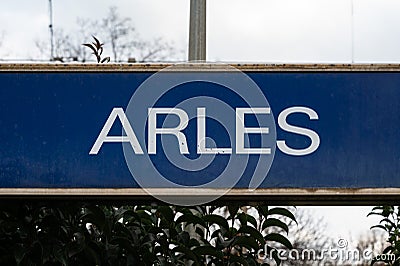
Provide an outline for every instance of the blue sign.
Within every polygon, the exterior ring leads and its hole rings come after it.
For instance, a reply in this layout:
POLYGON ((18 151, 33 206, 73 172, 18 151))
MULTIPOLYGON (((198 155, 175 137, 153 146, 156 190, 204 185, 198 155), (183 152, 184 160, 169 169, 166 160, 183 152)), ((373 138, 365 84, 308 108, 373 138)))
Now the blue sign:
POLYGON ((161 75, 154 72, 39 72, 0 72, 0 188, 177 188, 181 187, 232 188, 400 188, 400 72, 253 72, 239 73, 205 71, 194 74, 190 72, 165 72, 161 75))

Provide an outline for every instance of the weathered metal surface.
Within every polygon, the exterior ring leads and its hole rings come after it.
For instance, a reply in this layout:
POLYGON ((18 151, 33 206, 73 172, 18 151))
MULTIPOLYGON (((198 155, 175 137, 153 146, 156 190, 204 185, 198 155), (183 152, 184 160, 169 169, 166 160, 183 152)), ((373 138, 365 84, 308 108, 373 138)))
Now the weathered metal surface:
POLYGON ((189 48, 188 61, 200 61, 198 60, 206 61, 206 0, 190 0, 190 15, 189 38, 189 48))
MULTIPOLYGON (((393 188, 343 189, 259 189, 255 190, 241 189, 233 189, 222 196, 218 201, 222 203, 226 201, 239 201, 243 203, 256 204, 259 202, 268 202, 268 204, 285 205, 312 205, 317 206, 336 205, 340 205, 344 206, 389 204, 392 205, 400 204, 400 189, 393 188)), ((32 188, 28 189, 24 188, 0 188, 0 197, 3 201, 7 199, 16 200, 32 199, 72 200, 104 200, 108 201, 113 200, 124 201, 147 202, 156 200, 150 195, 160 195, 164 197, 169 196, 173 198, 177 196, 190 198, 193 197, 210 197, 210 195, 218 195, 225 191, 216 189, 149 189, 145 190, 141 189, 123 188, 107 189, 85 188, 32 188)))
MULTIPOLYGON (((159 64, 157 63, 139 64, 20 64, 0 63, 0 72, 152 72, 161 70, 172 65, 167 63, 159 64)), ((239 64, 229 64, 229 65, 242 71, 249 72, 302 72, 306 71, 313 72, 325 72, 327 71, 338 72, 395 72, 400 71, 400 64, 251 64, 241 63, 239 64)), ((189 71, 201 69, 202 70, 221 68, 221 64, 197 63, 185 63, 183 68, 189 71)))

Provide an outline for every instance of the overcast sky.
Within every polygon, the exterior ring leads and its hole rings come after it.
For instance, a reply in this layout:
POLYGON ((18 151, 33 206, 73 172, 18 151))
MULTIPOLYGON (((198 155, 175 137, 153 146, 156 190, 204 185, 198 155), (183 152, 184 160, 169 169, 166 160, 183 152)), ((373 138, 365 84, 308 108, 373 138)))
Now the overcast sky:
MULTIPOLYGON (((400 1, 395 0, 230 0, 209 0, 207 8, 208 61, 234 61, 275 63, 284 62, 338 62, 342 63, 359 62, 400 62, 400 1)), ((54 29, 74 30, 77 17, 96 19, 100 19, 106 15, 110 6, 116 6, 122 16, 131 18, 137 30, 143 38, 162 37, 166 40, 174 42, 177 48, 187 52, 189 12, 189 0, 53 0, 54 18, 54 29)), ((1 0, 0 9, 0 33, 4 36, 0 52, 0 58, 19 59, 35 58, 37 51, 34 44, 35 40, 48 40, 49 32, 48 0, 1 0)), ((365 208, 354 210, 348 208, 330 209, 325 207, 314 210, 326 216, 329 221, 331 233, 343 234, 352 230, 354 235, 366 230, 377 219, 362 220, 370 208, 365 208)))
MULTIPOLYGON (((215 61, 284 62, 400 62, 400 1, 395 0, 252 0, 214 0, 208 2, 208 60, 215 61)), ((54 29, 74 30, 76 17, 89 18, 103 18, 111 5, 117 6, 121 15, 132 19, 138 31, 143 38, 152 38, 160 36, 169 41, 173 41, 180 50, 187 50, 189 11, 189 0, 71 0, 67 1, 53 0, 54 18, 54 29)), ((36 39, 48 40, 48 0, 2 0, 0 11, 0 33, 3 32, 4 38, 0 53, 0 57, 15 58, 34 57, 37 53, 34 43, 36 39)))

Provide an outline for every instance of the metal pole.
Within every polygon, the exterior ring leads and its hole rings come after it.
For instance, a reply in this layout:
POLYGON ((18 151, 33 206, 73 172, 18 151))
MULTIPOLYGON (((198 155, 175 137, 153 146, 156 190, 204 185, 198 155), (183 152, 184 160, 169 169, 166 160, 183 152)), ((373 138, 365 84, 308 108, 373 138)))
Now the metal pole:
MULTIPOLYGON (((190 15, 189 38, 189 44, 188 61, 206 61, 206 0, 190 0, 190 15)), ((186 232, 188 232, 191 238, 197 239, 198 237, 196 233, 195 226, 191 224, 184 227, 186 232)), ((185 261, 185 265, 192 265, 191 261, 185 261)))
POLYGON ((53 21, 53 13, 52 4, 52 0, 49 0, 49 22, 50 40, 50 47, 51 51, 50 52, 51 56, 50 57, 50 61, 53 61, 54 59, 54 38, 53 21))
MULTIPOLYGON (((189 38, 189 44, 188 61, 206 61, 206 0, 190 0, 190 15, 189 38)), ((185 227, 184 227, 186 232, 188 232, 191 238, 197 239, 198 237, 196 233, 195 226, 191 224, 185 227)), ((192 265, 191 261, 185 261, 185 265, 192 265)))
POLYGON ((190 16, 189 39, 189 55, 188 57, 189 61, 206 61, 206 0, 191 0, 190 5, 190 16))

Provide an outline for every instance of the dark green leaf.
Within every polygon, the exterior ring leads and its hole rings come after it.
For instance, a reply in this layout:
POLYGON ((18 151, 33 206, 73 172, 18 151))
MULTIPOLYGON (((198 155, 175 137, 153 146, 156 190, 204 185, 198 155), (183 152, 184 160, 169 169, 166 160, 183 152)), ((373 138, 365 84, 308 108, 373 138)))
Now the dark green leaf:
POLYGON ((260 247, 260 245, 256 242, 255 238, 248 236, 239 236, 235 238, 236 239, 232 242, 232 246, 236 246, 236 245, 245 247, 250 250, 252 249, 257 252, 260 247))
POLYGON ((203 216, 203 220, 208 223, 212 224, 216 224, 225 229, 225 230, 229 230, 229 226, 227 220, 221 216, 213 214, 211 214, 203 216))
POLYGON ((271 233, 267 235, 263 238, 267 241, 273 241, 281 244, 290 249, 292 249, 293 248, 291 243, 286 237, 276 233, 271 233))
POLYGON ((193 225, 197 225, 197 224, 201 225, 205 227, 206 225, 204 221, 199 217, 195 215, 191 214, 184 214, 180 216, 176 221, 177 224, 184 223, 186 223, 186 225, 193 224, 193 225))
POLYGON ((110 57, 106 57, 100 62, 103 63, 109 63, 110 61, 110 57))
POLYGON ((179 233, 177 237, 179 244, 186 246, 189 246, 190 236, 188 232, 184 231, 183 231, 179 233))
POLYGON ((394 222, 387 218, 382 219, 379 223, 381 223, 386 222, 386 223, 391 225, 392 227, 396 228, 396 224, 394 222))
POLYGON ((384 254, 392 252, 395 250, 393 246, 389 246, 385 248, 382 252, 384 254))
POLYGON ((247 218, 245 213, 241 213, 237 215, 237 219, 239 219, 239 221, 242 227, 243 226, 247 226, 247 218))
POLYGON ((370 228, 370 229, 379 228, 384 230, 387 231, 387 228, 385 226, 381 225, 375 225, 371 227, 370 228))
POLYGON ((238 231, 238 233, 243 234, 249 234, 250 236, 258 241, 262 245, 266 244, 263 236, 259 231, 252 227, 248 226, 243 226, 245 227, 241 227, 238 231))
POLYGON ((123 218, 124 222, 128 221, 131 222, 135 221, 139 222, 140 220, 140 216, 132 210, 130 209, 123 208, 119 208, 115 213, 116 219, 118 220, 121 218, 123 218))
POLYGON ((233 219, 235 217, 238 211, 240 206, 239 204, 234 204, 232 203, 227 206, 229 214, 230 214, 230 217, 228 218, 233 219))
POLYGON ((374 207, 373 207, 372 211, 371 209, 372 212, 376 210, 382 210, 385 208, 382 206, 376 206, 374 207))
POLYGON ((259 213, 260 214, 264 217, 267 218, 268 216, 268 210, 269 210, 268 206, 260 205, 262 206, 257 206, 257 209, 259 213))
POLYGON ((199 256, 207 255, 215 257, 221 259, 223 258, 223 253, 219 250, 212 246, 200 246, 193 249, 193 252, 199 256))
POLYGON ((96 225, 99 228, 103 229, 105 224, 106 218, 104 211, 102 209, 95 205, 88 205, 90 206, 86 206, 86 214, 82 216, 82 220, 87 223, 91 223, 96 225))
POLYGON ((268 213, 270 215, 280 215, 285 216, 289 218, 298 224, 297 223, 296 219, 292 212, 291 212, 287 209, 278 207, 276 208, 270 209, 268 213))
POLYGON ((196 263, 198 263, 198 260, 195 253, 191 250, 183 246, 178 246, 174 248, 173 247, 172 251, 184 254, 186 258, 195 262, 196 263))
POLYGON ((172 222, 174 221, 174 210, 173 212, 172 207, 166 206, 160 206, 159 208, 158 206, 157 212, 161 214, 167 221, 171 223, 172 222))
POLYGON ((95 55, 97 53, 97 49, 95 47, 94 48, 92 44, 90 44, 84 43, 86 44, 82 44, 82 45, 90 48, 93 52, 95 55))
POLYGON ((218 237, 219 237, 220 234, 223 235, 220 229, 216 229, 218 230, 213 231, 211 235, 211 239, 218 237))
POLYGON ((257 222, 255 218, 253 216, 246 214, 247 218, 247 221, 252 225, 253 225, 254 228, 257 228, 257 222))
POLYGON ((199 241, 193 238, 192 238, 189 240, 188 247, 195 247, 200 246, 200 245, 199 241))
POLYGON ((92 34, 92 36, 96 43, 96 47, 100 48, 102 46, 98 39, 94 36, 92 34))
POLYGON ((383 216, 382 213, 373 212, 369 212, 371 213, 368 213, 367 217, 371 216, 372 215, 376 215, 383 216))
POLYGON ((282 229, 288 234, 289 230, 289 228, 287 224, 283 222, 278 219, 274 218, 267 218, 269 219, 265 220, 262 226, 262 230, 266 229, 268 227, 274 226, 278 227, 282 229))
POLYGON ((383 216, 386 217, 387 217, 394 212, 394 207, 392 206, 384 206, 382 213, 383 216))
POLYGON ((195 232, 197 233, 200 238, 204 238, 205 234, 205 232, 204 228, 196 226, 195 232))

